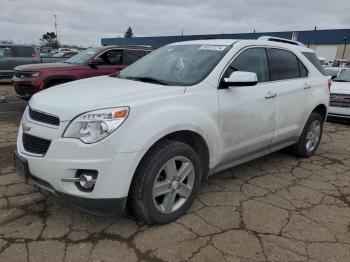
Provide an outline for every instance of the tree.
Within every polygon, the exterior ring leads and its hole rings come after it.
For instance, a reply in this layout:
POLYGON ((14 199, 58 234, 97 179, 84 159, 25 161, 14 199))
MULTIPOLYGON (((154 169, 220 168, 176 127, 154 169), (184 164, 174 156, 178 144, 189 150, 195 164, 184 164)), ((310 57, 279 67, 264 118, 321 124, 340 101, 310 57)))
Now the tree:
POLYGON ((133 38, 134 36, 134 34, 132 28, 129 26, 127 30, 124 35, 125 38, 133 38))
POLYGON ((0 40, 0 44, 13 44, 13 41, 11 40, 0 40))
POLYGON ((56 34, 53 32, 46 32, 48 33, 44 34, 40 40, 42 46, 44 46, 54 48, 58 48, 60 47, 60 43, 58 42, 56 34))

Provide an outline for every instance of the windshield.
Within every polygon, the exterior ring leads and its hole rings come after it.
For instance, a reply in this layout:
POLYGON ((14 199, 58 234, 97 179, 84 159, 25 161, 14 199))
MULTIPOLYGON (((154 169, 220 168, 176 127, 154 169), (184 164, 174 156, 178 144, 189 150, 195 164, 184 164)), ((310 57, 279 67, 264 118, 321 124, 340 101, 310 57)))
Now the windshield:
POLYGON ((168 85, 177 85, 186 86, 193 85, 203 80, 208 75, 227 52, 229 50, 229 46, 216 45, 202 45, 176 45, 166 46, 159 49, 142 58, 122 71, 116 76, 122 78, 127 78, 135 80, 168 85))
POLYGON ((339 69, 331 69, 325 68, 324 70, 327 76, 337 76, 339 71, 339 69))
POLYGON ((53 57, 61 57, 65 54, 63 53, 57 53, 52 56, 53 57))
POLYGON ((81 52, 65 61, 66 63, 77 64, 83 64, 92 58, 99 50, 99 48, 90 48, 81 52))
POLYGON ((343 70, 334 80, 334 81, 339 82, 350 82, 350 70, 343 70))

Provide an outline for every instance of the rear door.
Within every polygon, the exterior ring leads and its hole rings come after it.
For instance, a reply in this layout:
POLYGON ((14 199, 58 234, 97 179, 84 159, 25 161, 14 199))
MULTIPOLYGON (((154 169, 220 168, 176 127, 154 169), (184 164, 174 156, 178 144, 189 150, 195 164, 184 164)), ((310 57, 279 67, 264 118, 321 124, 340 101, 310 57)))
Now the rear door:
POLYGON ((34 47, 28 46, 12 46, 13 58, 13 68, 20 65, 31 64, 33 64, 38 63, 40 58, 36 55, 38 55, 34 47))
POLYGON ((125 49, 124 52, 123 61, 123 65, 127 66, 135 62, 139 59, 143 57, 144 56, 149 53, 149 51, 141 50, 129 49, 125 49))
POLYGON ((275 130, 272 143, 272 147, 283 147, 287 144, 297 141, 300 131, 303 127, 307 113, 308 106, 307 103, 309 100, 311 83, 307 76, 308 76, 307 69, 294 53, 288 50, 276 48, 267 48, 270 72, 270 85, 272 92, 276 95, 274 99, 276 111, 275 116, 275 130))

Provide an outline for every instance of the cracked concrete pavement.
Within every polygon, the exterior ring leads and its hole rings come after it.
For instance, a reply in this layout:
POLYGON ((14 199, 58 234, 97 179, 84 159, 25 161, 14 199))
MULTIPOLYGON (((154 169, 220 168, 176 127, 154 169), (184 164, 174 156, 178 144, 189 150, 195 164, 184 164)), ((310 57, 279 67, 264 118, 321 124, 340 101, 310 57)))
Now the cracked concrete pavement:
POLYGON ((62 203, 53 196, 41 192, 33 186, 25 184, 22 178, 17 176, 12 166, 12 152, 14 148, 19 120, 25 104, 14 98, 10 85, 0 85, 0 94, 9 96, 8 103, 0 104, 0 261, 171 261, 328 261, 350 261, 350 126, 345 124, 327 123, 321 145, 316 155, 309 159, 299 159, 285 152, 278 152, 225 171, 210 177, 208 182, 203 183, 200 194, 188 212, 176 222, 161 226, 146 226, 130 215, 120 218, 95 217, 81 212, 62 203))

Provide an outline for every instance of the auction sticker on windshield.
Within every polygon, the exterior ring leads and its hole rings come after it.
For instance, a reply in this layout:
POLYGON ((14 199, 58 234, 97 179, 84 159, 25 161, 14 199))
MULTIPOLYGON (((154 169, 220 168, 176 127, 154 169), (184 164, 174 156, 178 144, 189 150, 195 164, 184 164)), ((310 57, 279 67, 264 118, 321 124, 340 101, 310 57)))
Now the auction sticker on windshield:
POLYGON ((208 45, 204 45, 202 46, 198 49, 203 50, 210 50, 217 51, 221 51, 225 50, 226 46, 218 46, 208 45))

